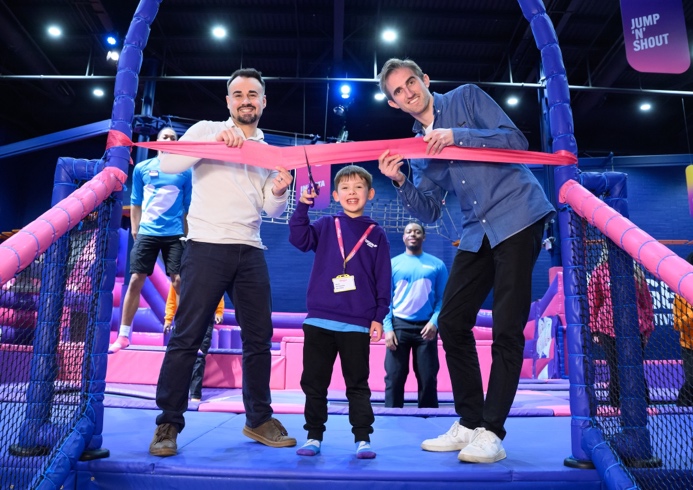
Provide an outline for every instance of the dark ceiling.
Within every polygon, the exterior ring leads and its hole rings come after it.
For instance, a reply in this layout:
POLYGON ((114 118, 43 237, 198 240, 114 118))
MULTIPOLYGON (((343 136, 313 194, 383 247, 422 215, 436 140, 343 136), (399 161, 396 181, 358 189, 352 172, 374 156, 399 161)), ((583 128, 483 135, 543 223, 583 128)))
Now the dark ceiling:
MULTIPOLYGON (((323 140, 337 137, 345 125, 351 141, 408 137, 412 119, 372 98, 377 89, 374 76, 388 57, 409 57, 417 61, 432 80, 432 89, 441 93, 465 82, 477 83, 500 102, 513 93, 521 98, 519 106, 505 109, 530 140, 531 149, 541 150, 538 89, 521 85, 539 82, 539 56, 530 27, 515 0, 243 0, 162 0, 145 50, 136 113, 140 113, 144 82, 155 83, 153 116, 169 115, 181 120, 222 119, 228 116, 224 101, 226 77, 238 67, 256 67, 267 77, 267 107, 260 126, 268 131, 319 135, 323 140), (343 118, 332 110, 342 103, 337 90, 343 78, 354 80, 354 94, 343 118), (384 26, 399 29, 400 40, 389 46, 380 40, 379 33, 384 26), (214 41, 208 33, 215 24, 225 24, 230 34, 224 41, 214 41)), ((13 0, 0 0, 0 144, 10 143, 111 118, 114 64, 107 60, 102 36, 109 31, 125 37, 138 2, 127 0, 13 0), (48 23, 60 24, 64 32, 61 40, 51 40, 46 33, 48 23), (97 101, 90 93, 95 86, 104 87, 107 96, 97 101)), ((544 3, 557 32, 570 85, 579 156, 691 153, 693 134, 693 67, 678 76, 635 72, 626 61, 619 2, 614 0, 549 0, 544 3), (638 104, 646 98, 655 108, 648 114, 639 113, 638 104)), ((683 1, 689 41, 693 41, 693 1, 683 1)))

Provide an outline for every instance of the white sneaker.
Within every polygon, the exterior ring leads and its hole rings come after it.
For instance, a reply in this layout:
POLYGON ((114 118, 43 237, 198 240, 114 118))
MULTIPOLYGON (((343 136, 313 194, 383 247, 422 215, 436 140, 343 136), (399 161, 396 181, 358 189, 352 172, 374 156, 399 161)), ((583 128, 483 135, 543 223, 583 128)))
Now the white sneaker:
POLYGON ((483 428, 477 428, 470 443, 460 451, 458 458, 460 461, 481 463, 491 463, 499 461, 506 458, 506 453, 502 445, 501 439, 494 433, 483 428))
POLYGON ((466 447, 471 441, 475 431, 462 426, 456 420, 451 428, 445 433, 433 439, 428 439, 422 442, 421 447, 423 450, 435 452, 439 452, 458 451, 466 447))

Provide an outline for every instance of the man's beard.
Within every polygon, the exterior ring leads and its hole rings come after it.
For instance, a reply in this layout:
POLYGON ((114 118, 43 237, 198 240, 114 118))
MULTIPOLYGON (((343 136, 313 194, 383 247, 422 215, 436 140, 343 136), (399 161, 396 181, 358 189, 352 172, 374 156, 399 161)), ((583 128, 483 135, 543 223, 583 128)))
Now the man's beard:
POLYGON ((241 123, 242 124, 253 124, 258 121, 259 117, 257 113, 247 114, 240 114, 240 112, 236 118, 235 118, 237 122, 241 123))

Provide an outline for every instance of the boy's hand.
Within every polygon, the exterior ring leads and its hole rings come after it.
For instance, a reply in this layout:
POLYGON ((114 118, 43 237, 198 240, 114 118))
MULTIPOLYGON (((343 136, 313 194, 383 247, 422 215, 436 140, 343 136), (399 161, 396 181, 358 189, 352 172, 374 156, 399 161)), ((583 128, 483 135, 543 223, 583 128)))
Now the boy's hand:
POLYGON ((381 340, 383 333, 383 328, 382 323, 377 322, 372 320, 370 328, 370 336, 371 342, 377 342, 381 340))
POLYGON ((314 199, 318 196, 314 189, 313 190, 311 186, 308 186, 303 192, 300 198, 300 202, 301 202, 310 206, 314 203, 314 199))

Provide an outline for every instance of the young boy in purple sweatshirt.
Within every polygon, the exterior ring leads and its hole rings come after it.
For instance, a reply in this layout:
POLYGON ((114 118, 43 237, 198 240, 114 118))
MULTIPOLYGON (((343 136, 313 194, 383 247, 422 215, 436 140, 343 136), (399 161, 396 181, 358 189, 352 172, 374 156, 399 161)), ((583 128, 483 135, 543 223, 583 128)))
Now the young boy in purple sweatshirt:
POLYGON ((373 459, 376 455, 370 445, 370 435, 373 431, 374 414, 370 401, 371 392, 368 384, 370 341, 379 341, 382 336, 382 323, 389 310, 391 295, 391 269, 389 244, 384 229, 363 213, 367 202, 374 197, 371 174, 361 167, 349 164, 335 175, 333 197, 342 207, 343 211, 334 215, 321 217, 311 224, 307 211, 317 194, 313 188, 304 191, 289 222, 290 233, 289 242, 302 251, 315 251, 315 257, 307 289, 307 316, 303 324, 304 336, 303 368, 301 386, 306 398, 304 429, 308 431, 307 442, 297 450, 297 455, 316 456, 320 451, 327 418, 327 394, 337 353, 340 357, 349 407, 349 417, 356 446, 356 456, 360 459, 373 459))

